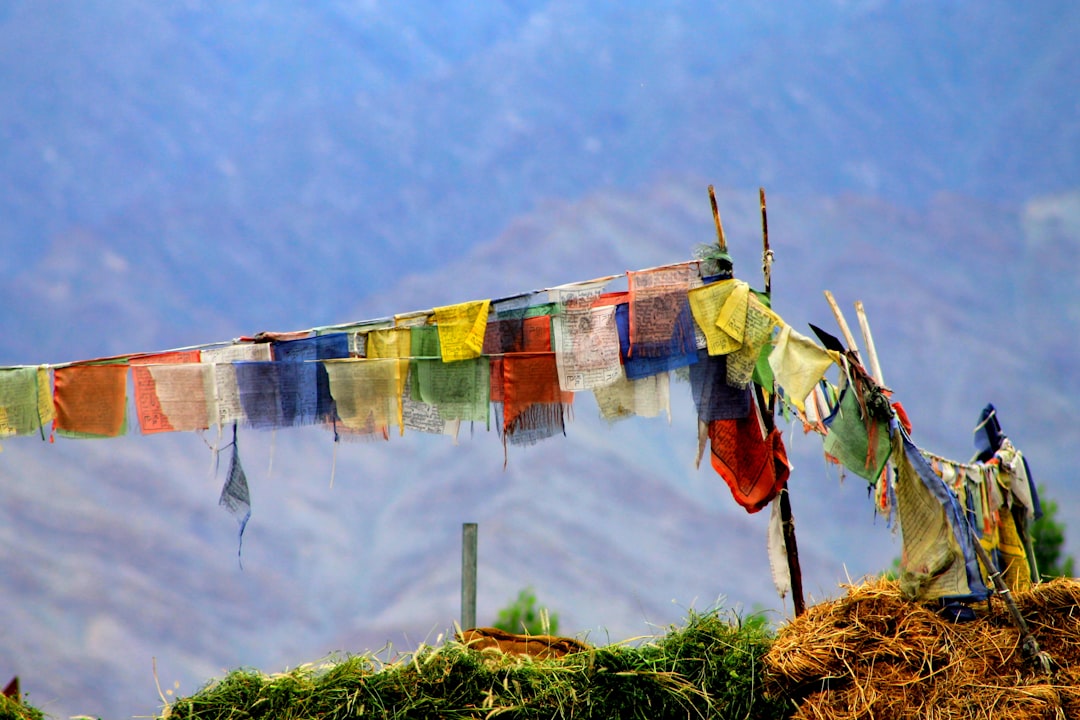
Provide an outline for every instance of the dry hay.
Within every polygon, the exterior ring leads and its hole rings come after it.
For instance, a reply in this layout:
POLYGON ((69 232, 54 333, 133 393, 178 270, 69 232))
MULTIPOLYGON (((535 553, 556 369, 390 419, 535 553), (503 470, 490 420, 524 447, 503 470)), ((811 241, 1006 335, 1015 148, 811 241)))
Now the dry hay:
POLYGON ((591 646, 574 638, 545 635, 514 634, 494 627, 481 627, 461 631, 456 639, 473 650, 493 649, 504 653, 529 656, 540 659, 563 657, 568 654, 588 651, 591 646))
POLYGON ((975 605, 976 621, 954 624, 926 606, 904 600, 897 583, 884 579, 849 587, 846 597, 817 605, 782 628, 764 660, 771 688, 794 698, 798 708, 792 717, 807 720, 841 720, 849 718, 1013 718, 1080 718, 1080 580, 1056 579, 1014 596, 1041 649, 1050 654, 1056 666, 1050 676, 1038 670, 1021 654, 1020 635, 1001 599, 975 605))

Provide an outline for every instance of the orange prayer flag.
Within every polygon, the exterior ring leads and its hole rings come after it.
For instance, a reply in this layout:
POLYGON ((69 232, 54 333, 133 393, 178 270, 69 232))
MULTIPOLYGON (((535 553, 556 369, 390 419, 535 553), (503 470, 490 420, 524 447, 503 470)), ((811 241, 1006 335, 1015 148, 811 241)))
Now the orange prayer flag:
POLYGON ((77 436, 117 437, 125 432, 126 388, 128 365, 124 363, 99 365, 75 365, 54 369, 54 405, 56 410, 55 427, 59 432, 77 436))
POLYGON ((513 431, 519 420, 531 406, 554 406, 560 408, 559 413, 561 418, 561 406, 569 406, 573 401, 573 393, 560 391, 557 367, 554 353, 515 353, 504 356, 502 360, 502 369, 504 413, 504 431, 513 431))
POLYGON ((551 352, 553 348, 551 336, 551 318, 545 315, 523 319, 523 344, 522 351, 527 352, 551 352))

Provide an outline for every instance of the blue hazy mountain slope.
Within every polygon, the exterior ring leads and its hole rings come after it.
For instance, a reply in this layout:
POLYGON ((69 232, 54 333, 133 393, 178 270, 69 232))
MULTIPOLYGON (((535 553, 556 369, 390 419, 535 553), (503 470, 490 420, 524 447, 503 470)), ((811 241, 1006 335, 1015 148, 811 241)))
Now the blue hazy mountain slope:
MULTIPOLYGON (((385 291, 397 270, 434 268, 549 197, 571 198, 598 186, 634 187, 670 171, 689 172, 737 186, 762 184, 776 192, 870 192, 917 206, 942 190, 1013 202, 1074 187, 1078 180, 1074 124, 1076 47, 1069 34, 1080 12, 1073 3, 812 3, 781 11, 728 4, 627 8, 616 4, 490 3, 480 9, 273 3, 216 6, 119 2, 111 3, 15 3, 0 23, 0 73, 6 98, 0 155, 0 264, 7 304, 80 308, 68 327, 22 315, 6 343, 31 338, 50 355, 80 330, 91 355, 115 351, 93 326, 116 289, 115 271, 93 261, 107 255, 131 272, 121 280, 129 301, 162 305, 173 322, 150 325, 165 314, 150 311, 139 332, 152 343, 200 341, 199 324, 215 336, 334 321, 342 297, 385 291), (76 302, 80 282, 105 286, 87 305, 76 302), (46 263, 60 255, 77 281, 46 263)), ((32 349, 28 342, 1 359, 22 362, 32 349)))
MULTIPOLYGON (((816 2, 781 8, 728 3, 628 7, 613 3, 163 3, 118 1, 0 3, 0 299, 4 312, 0 363, 53 363, 217 341, 265 330, 293 330, 521 291, 684 259, 714 236, 705 187, 714 182, 740 277, 756 282, 759 271, 758 185, 769 190, 776 309, 793 325, 834 327, 820 291, 830 288, 847 312, 856 298, 866 302, 886 377, 914 420, 917 443, 961 460, 971 454, 971 426, 986 401, 998 405, 1004 426, 1069 516, 1080 495, 1067 481, 1076 372, 1080 215, 1075 38, 1080 6, 1064 2, 816 2)), ((511 452, 507 471, 498 437, 482 429, 460 440, 414 435, 377 444, 334 444, 319 430, 240 433, 254 498, 241 572, 236 561, 236 522, 216 505, 223 478, 211 471, 212 432, 85 442, 4 438, 0 466, 0 675, 19 674, 34 703, 53 715, 145 716, 159 708, 152 657, 163 688, 187 692, 237 666, 276 670, 326 655, 436 639, 457 616, 460 523, 481 524, 480 616, 488 619, 526 583, 559 613, 565 631, 621 641, 717 600, 779 608, 765 568, 764 517, 739 510, 710 469, 693 467, 695 433, 686 385, 675 385, 673 421, 636 419, 608 428, 584 395, 566 437, 511 452)), ((888 566, 900 546, 867 504, 865 485, 824 465, 818 438, 787 428, 803 566, 812 600, 834 594, 839 581, 888 566)))

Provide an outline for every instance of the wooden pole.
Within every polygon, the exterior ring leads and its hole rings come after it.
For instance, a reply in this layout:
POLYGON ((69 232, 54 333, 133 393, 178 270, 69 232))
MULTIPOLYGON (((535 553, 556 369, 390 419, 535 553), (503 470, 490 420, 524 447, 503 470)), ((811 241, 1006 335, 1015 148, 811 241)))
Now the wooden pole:
POLYGON ((477 549, 478 527, 476 523, 462 523, 462 559, 461 592, 461 626, 462 630, 476 628, 477 574, 477 549))
MULTIPOLYGON (((795 529, 788 488, 785 487, 780 493, 778 499, 786 553, 789 570, 795 615, 800 616, 806 611, 795 529)), ((771 297, 771 267, 773 255, 769 244, 765 188, 759 188, 759 196, 762 221, 763 243, 763 271, 766 293, 771 297)), ((770 430, 774 423, 775 403, 775 386, 770 389, 768 420, 770 430)))
POLYGON ((870 369, 874 379, 880 386, 884 387, 885 383, 873 340, 869 324, 862 301, 859 300, 855 302, 855 307, 865 347, 870 365, 870 369))
POLYGON ((714 190, 714 186, 710 184, 708 190, 714 221, 717 233, 717 243, 719 248, 722 253, 727 253, 727 246, 726 239, 720 217, 714 190))
POLYGON ((838 324, 849 350, 855 353, 856 358, 859 357, 857 344, 853 335, 840 308, 831 292, 826 289, 824 294, 838 324))

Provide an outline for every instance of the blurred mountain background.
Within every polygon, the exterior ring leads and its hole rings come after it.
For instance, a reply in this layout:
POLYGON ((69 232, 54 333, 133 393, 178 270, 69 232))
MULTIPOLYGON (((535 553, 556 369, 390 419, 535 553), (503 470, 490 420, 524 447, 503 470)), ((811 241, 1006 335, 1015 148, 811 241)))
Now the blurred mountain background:
MULTIPOLYGON (((887 383, 909 411, 920 446, 962 461, 973 455, 972 427, 988 401, 1069 525, 1080 501, 1066 449, 1077 441, 1067 398, 1077 396, 1080 319, 1080 45, 1080 6, 1067 2, 822 0, 786 7, 735 4, 515 1, 482 3, 48 1, 0 0, 0 299, 4 312, 0 364, 54 363, 213 342, 266 330, 296 330, 524 291, 681 260, 715 237, 706 188, 714 183, 738 276, 760 286, 759 185, 768 190, 775 309, 797 329, 836 327, 821 291, 832 290, 854 326, 853 301, 865 302, 887 383)), ((526 584, 560 617, 560 631, 604 643, 661 631, 694 607, 765 608, 781 622, 792 610, 773 591, 765 551, 766 513, 746 515, 710 468, 694 469, 695 427, 688 385, 675 384, 672 418, 603 423, 590 396, 578 395, 568 435, 504 454, 497 434, 480 426, 453 441, 414 433, 380 444, 339 444, 322 430, 240 431, 240 450, 251 485, 253 511, 238 568, 235 521, 217 505, 224 474, 212 465, 216 432, 94 441, 5 439, 0 457, 0 679, 18 673, 31 702, 56 718, 80 713, 114 719, 161 712, 157 686, 185 695, 237 666, 273 672, 339 652, 410 650, 449 631, 459 612, 460 524, 480 523, 479 621, 486 624, 526 584)), ((835 596, 839 584, 889 567, 900 540, 873 511, 864 482, 825 466, 818 438, 784 427, 794 465, 791 492, 809 601, 835 596)))

